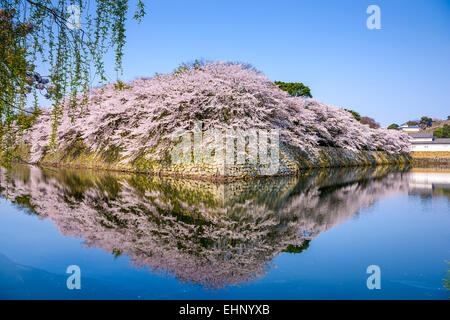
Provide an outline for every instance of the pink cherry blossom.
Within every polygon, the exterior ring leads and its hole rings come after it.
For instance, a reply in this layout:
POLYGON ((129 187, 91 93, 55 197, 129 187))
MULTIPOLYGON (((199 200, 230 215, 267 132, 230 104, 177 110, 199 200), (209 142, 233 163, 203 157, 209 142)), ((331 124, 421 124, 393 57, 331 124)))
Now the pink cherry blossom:
MULTIPOLYGON (((401 152, 408 152, 410 144, 407 136, 404 132, 383 128, 373 129, 356 121, 350 113, 339 107, 328 105, 310 98, 292 97, 280 89, 261 73, 244 65, 219 62, 215 62, 181 72, 155 76, 148 79, 141 78, 133 81, 123 90, 116 90, 113 84, 90 90, 87 105, 74 110, 69 108, 69 98, 65 102, 62 116, 57 133, 58 146, 61 150, 80 138, 91 151, 98 152, 112 147, 120 149, 121 163, 128 163, 144 153, 148 160, 161 161, 174 144, 170 136, 179 129, 192 130, 195 121, 202 121, 204 130, 211 129, 227 130, 232 128, 247 129, 279 129, 281 143, 300 149, 311 158, 317 157, 320 145, 331 146, 355 151, 362 150, 383 150, 393 154, 401 152)), ((41 160, 50 140, 52 119, 50 111, 45 109, 34 125, 24 136, 25 142, 31 145, 31 162, 36 163, 41 160)))

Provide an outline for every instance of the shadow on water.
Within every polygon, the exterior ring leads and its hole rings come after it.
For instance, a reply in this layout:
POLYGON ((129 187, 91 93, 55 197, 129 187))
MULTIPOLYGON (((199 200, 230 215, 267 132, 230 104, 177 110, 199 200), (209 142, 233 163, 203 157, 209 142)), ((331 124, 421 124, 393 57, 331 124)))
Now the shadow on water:
POLYGON ((379 199, 393 194, 408 193, 424 196, 443 195, 449 197, 450 183, 449 172, 432 173, 415 169, 378 167, 306 171, 301 177, 286 177, 224 183, 165 178, 122 173, 46 168, 18 165, 9 170, 0 167, 0 188, 1 196, 8 199, 26 212, 52 221, 63 235, 83 238, 86 246, 100 248, 116 256, 127 255, 136 267, 147 267, 153 272, 171 274, 181 281, 216 289, 248 282, 264 274, 270 269, 272 260, 283 251, 300 255, 319 234, 342 223, 356 214, 363 208, 371 206, 379 199))

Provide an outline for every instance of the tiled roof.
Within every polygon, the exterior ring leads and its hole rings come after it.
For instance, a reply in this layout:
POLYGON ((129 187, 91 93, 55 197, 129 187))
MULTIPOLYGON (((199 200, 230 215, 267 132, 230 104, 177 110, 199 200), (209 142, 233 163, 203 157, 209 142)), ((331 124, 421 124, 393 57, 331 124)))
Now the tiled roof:
POLYGON ((433 132, 410 132, 412 133, 407 133, 413 138, 432 138, 433 136, 433 132))
POLYGON ((413 141, 410 143, 415 144, 450 144, 450 138, 437 138, 439 139, 435 139, 432 141, 413 141))

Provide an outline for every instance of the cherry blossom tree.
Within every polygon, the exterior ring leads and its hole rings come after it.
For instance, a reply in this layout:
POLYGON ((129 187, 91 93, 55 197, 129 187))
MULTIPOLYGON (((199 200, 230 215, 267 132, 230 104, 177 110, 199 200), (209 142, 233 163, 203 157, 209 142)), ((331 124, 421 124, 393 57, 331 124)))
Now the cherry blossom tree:
MULTIPOLYGON (((156 75, 151 78, 141 78, 121 86, 111 84, 90 90, 87 103, 82 112, 68 107, 72 99, 66 99, 64 111, 57 132, 58 150, 61 152, 80 139, 91 152, 96 153, 107 150, 119 150, 118 159, 123 163, 131 163, 138 157, 145 157, 148 161, 162 162, 176 143, 171 139, 173 133, 179 130, 192 130, 197 120, 203 123, 203 130, 213 129, 220 130, 243 129, 275 129, 280 131, 280 143, 300 150, 312 158, 317 157, 321 146, 329 146, 351 150, 357 152, 363 150, 381 150, 393 154, 409 151, 410 144, 407 134, 399 131, 382 128, 374 129, 360 123, 350 113, 339 107, 325 104, 311 98, 293 97, 279 88, 260 72, 239 63, 209 62, 189 68, 187 67, 170 74, 156 75)), ((31 146, 31 162, 38 163, 48 151, 50 136, 52 132, 51 112, 43 109, 33 127, 24 134, 24 142, 31 146)))

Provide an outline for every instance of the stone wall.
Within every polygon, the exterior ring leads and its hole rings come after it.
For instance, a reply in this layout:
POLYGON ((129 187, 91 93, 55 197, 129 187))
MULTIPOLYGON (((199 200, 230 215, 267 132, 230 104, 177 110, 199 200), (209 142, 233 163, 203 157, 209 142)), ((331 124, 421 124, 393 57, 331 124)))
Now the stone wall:
POLYGON ((423 166, 427 167, 432 166, 446 167, 450 167, 450 152, 411 152, 411 163, 415 166, 423 166))
MULTIPOLYGON (((267 176, 264 165, 247 163, 243 164, 227 164, 210 162, 179 164, 175 164, 168 162, 154 162, 147 160, 144 155, 137 158, 133 161, 127 162, 120 158, 120 153, 109 150, 101 152, 91 152, 81 141, 77 141, 59 151, 56 155, 46 154, 38 163, 45 166, 99 169, 156 174, 163 176, 184 177, 209 180, 226 181, 267 176)), ((410 155, 403 153, 391 154, 381 151, 354 151, 340 148, 326 147, 320 147, 316 156, 312 157, 303 152, 282 144, 280 148, 278 170, 268 175, 279 176, 295 175, 306 169, 315 168, 338 167, 367 166, 394 164, 405 164, 410 162, 410 155)), ((23 151, 22 159, 25 163, 29 157, 26 147, 21 147, 23 151)))

